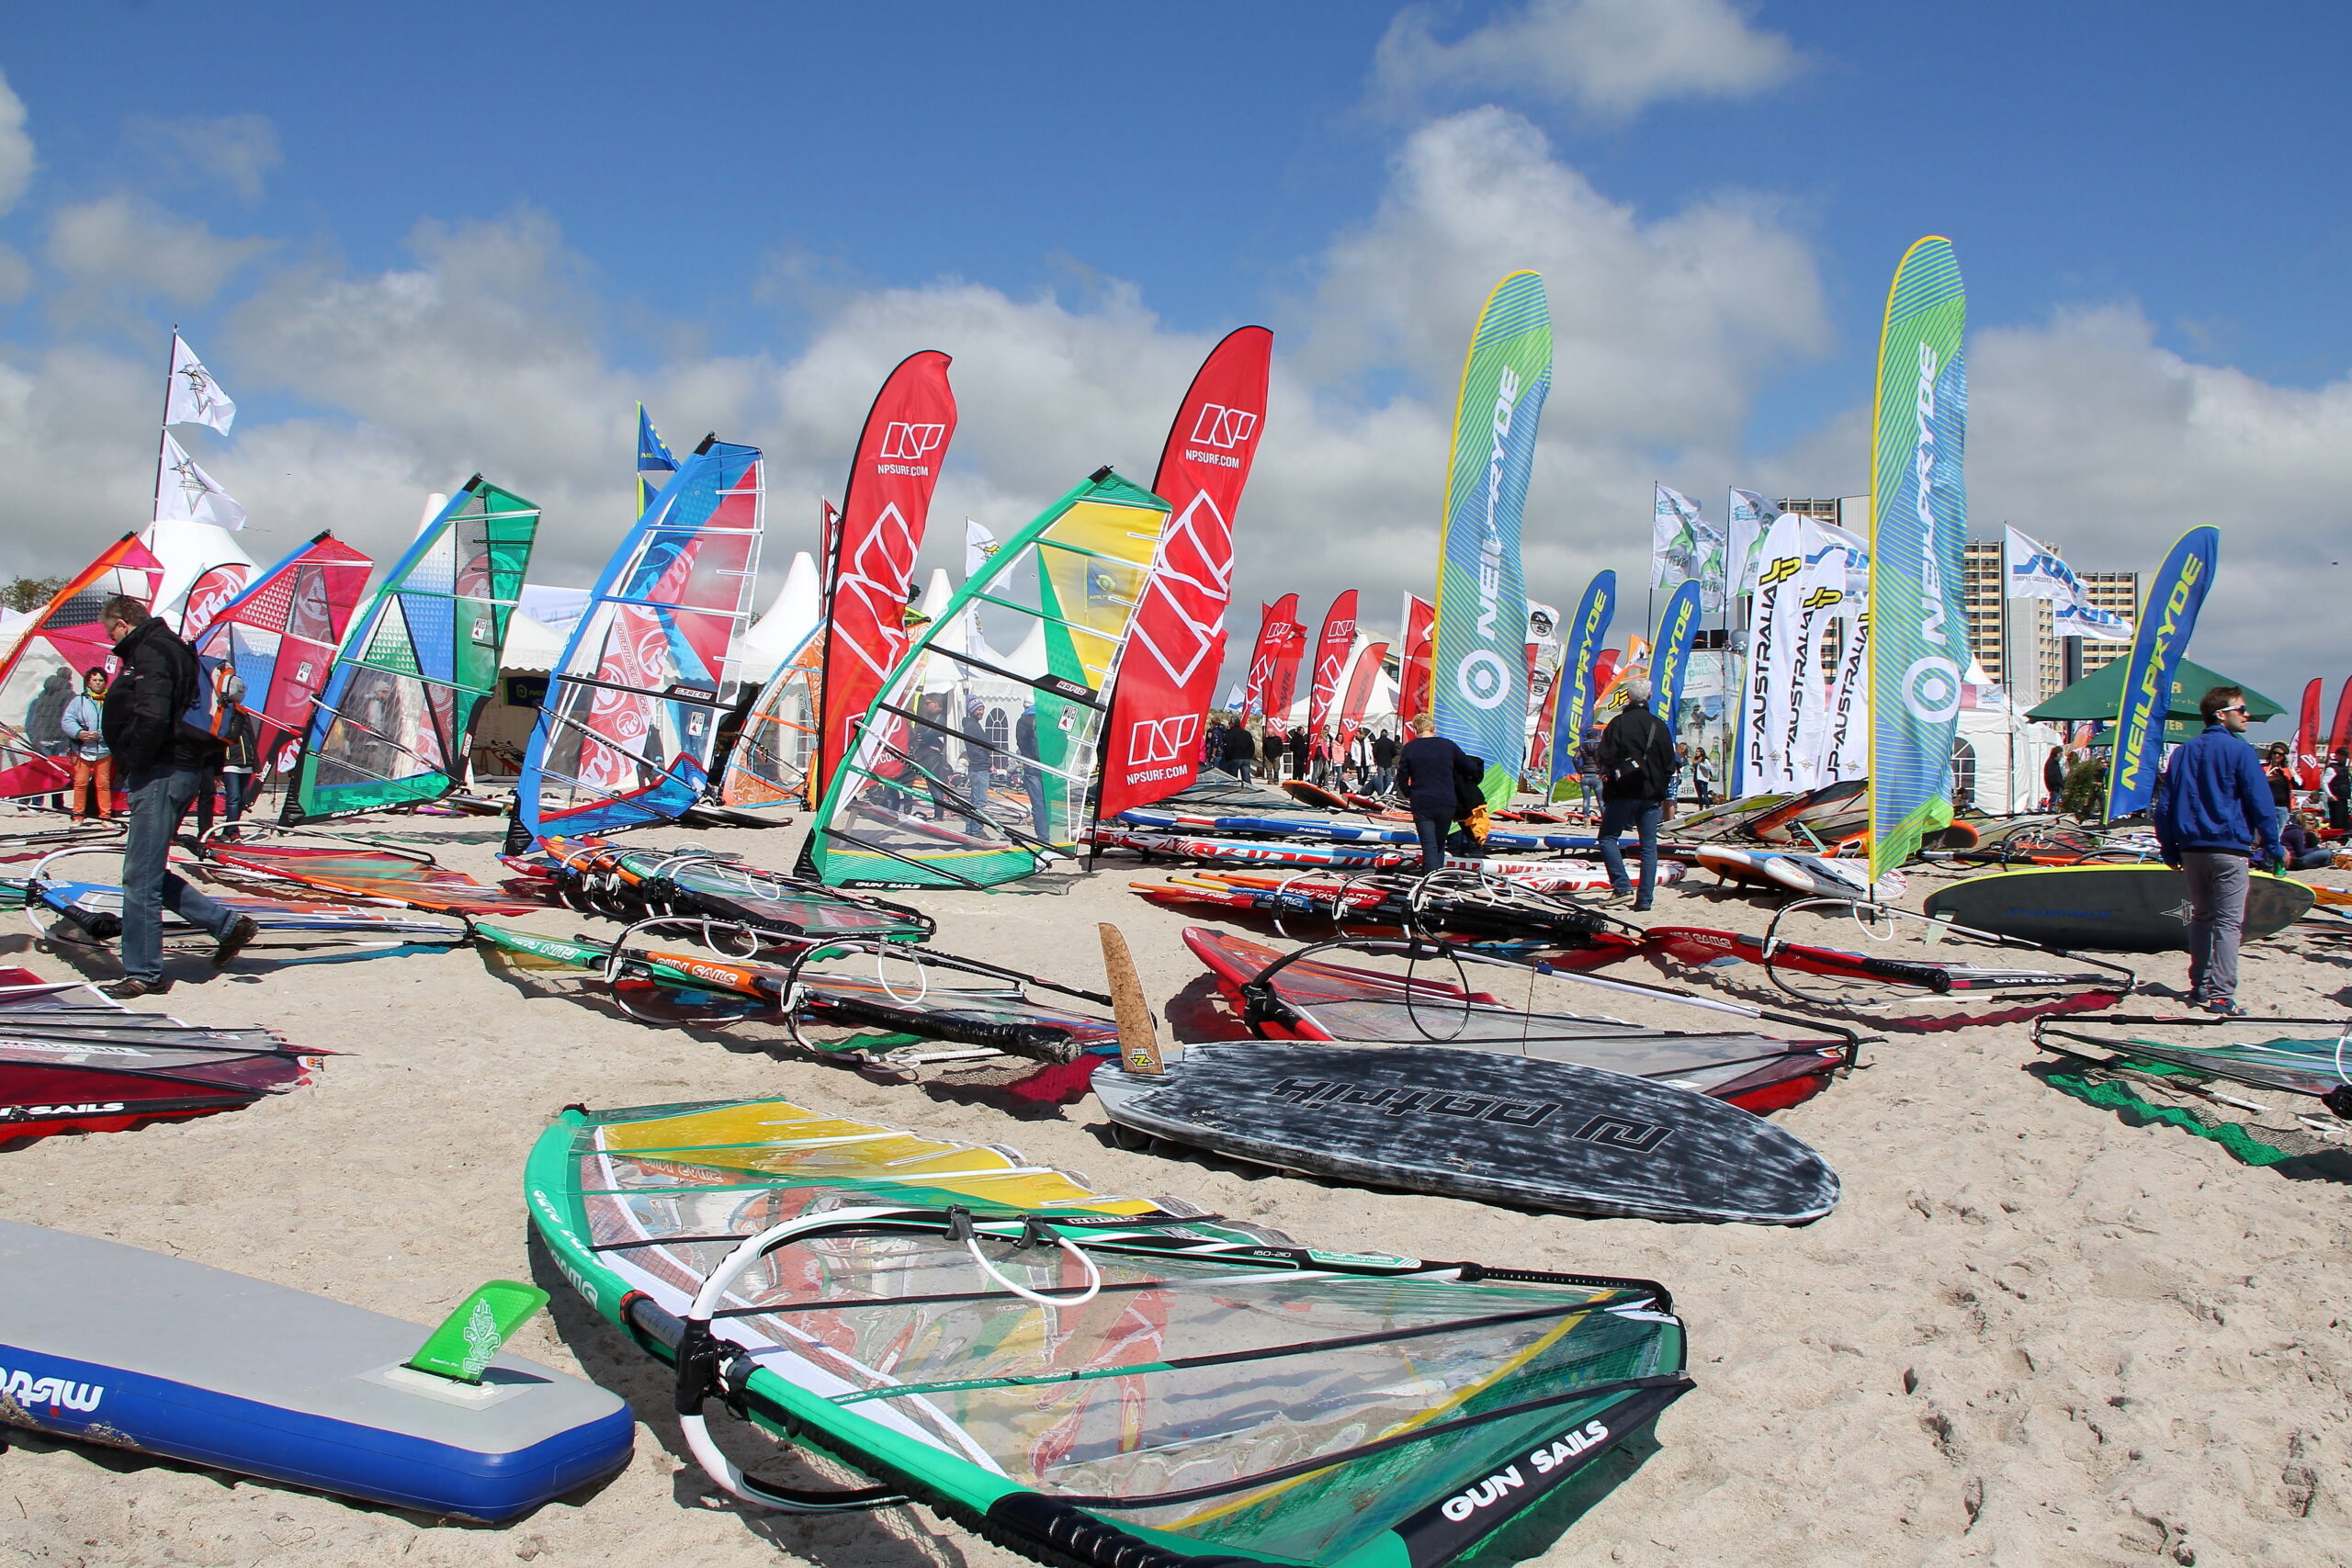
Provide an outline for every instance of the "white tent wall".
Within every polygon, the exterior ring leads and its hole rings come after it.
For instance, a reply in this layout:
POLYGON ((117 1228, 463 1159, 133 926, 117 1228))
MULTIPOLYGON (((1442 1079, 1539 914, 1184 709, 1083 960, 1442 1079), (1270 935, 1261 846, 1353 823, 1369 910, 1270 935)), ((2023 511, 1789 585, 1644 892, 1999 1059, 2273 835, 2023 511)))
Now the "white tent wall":
POLYGON ((1999 685, 1973 685, 1973 705, 1962 706, 1958 717, 1955 752, 1964 744, 1973 766, 1973 803, 1976 810, 1996 816, 2023 814, 2038 809, 2045 795, 2041 771, 2050 749, 2063 739, 2055 727, 2027 720, 2021 709, 1999 685))

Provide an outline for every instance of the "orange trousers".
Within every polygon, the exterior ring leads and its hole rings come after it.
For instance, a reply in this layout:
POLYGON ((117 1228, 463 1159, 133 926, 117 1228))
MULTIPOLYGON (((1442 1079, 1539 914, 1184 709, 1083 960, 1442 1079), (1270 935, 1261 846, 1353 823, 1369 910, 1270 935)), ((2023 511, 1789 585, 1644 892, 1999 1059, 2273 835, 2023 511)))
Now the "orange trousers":
POLYGON ((110 818, 111 778, 111 756, 87 759, 76 755, 72 758, 72 789, 69 797, 69 807, 74 819, 84 818, 83 800, 85 788, 94 783, 95 815, 100 819, 110 818))

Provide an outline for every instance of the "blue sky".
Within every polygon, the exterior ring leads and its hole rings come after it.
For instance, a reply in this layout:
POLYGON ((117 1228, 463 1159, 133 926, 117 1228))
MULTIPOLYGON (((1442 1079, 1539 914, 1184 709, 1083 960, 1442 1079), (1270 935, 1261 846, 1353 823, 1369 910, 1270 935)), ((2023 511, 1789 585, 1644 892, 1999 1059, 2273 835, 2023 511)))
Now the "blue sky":
POLYGON ((253 511, 256 556, 327 525, 375 549, 474 465, 514 476, 561 521, 543 575, 585 581, 625 518, 628 400, 642 394, 676 441, 712 423, 775 456, 778 543, 795 547, 882 369, 917 346, 955 353, 967 420, 933 523, 943 560, 958 511, 1012 524, 1099 460, 1145 473, 1191 362, 1224 329, 1254 319, 1277 329, 1278 397, 1245 529, 1239 601, 1363 586, 1372 603, 1430 575, 1450 377, 1487 282, 1519 265, 1545 271, 1564 329, 1529 519, 1531 592, 1565 602, 1599 564, 1637 571, 1652 477, 1720 505, 1725 483, 1814 493, 1861 488, 1861 415, 1887 272, 1918 233, 1952 235, 1970 284, 1976 394, 1970 487, 1980 536, 2007 517, 2057 541, 2084 568, 2150 566, 2182 526, 2224 525, 2223 575, 2197 655, 2279 688, 2352 658, 2333 628, 2290 658, 2268 629, 2258 584, 2341 554, 2352 393, 2346 384, 2340 7, 2048 6, 1545 0, 1396 11, 1372 6, 697 6, 690 27, 623 6, 343 7, 225 4, 191 28, 150 6, 42 7, 14 18, 0 54, 32 164, 0 222, 0 459, 40 476, 0 501, 0 569, 62 570, 139 508, 153 421, 138 375, 176 318, 244 406, 239 432, 197 454, 253 511))

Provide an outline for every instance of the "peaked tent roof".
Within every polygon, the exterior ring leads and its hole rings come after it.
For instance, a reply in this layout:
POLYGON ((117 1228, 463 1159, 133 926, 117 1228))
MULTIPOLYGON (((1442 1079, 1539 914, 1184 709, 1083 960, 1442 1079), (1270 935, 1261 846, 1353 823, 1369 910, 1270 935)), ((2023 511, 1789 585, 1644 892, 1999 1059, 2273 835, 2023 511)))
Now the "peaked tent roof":
MULTIPOLYGON (((2120 710, 2129 660, 2120 659, 2027 711, 2029 718, 2057 721, 2115 720, 2120 710)), ((2273 717, 2284 711, 2282 705, 2239 682, 2183 658, 2177 667, 2171 688, 2167 718, 2202 727, 2198 703, 2207 690, 2218 685, 2238 684, 2245 693, 2249 719, 2257 721, 2273 717)))

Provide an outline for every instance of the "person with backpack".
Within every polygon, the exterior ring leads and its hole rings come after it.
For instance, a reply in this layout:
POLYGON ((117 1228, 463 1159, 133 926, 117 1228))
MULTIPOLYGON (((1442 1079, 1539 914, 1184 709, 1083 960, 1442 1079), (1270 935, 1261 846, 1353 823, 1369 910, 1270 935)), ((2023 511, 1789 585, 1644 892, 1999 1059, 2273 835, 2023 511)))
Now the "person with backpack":
POLYGON ((215 938, 212 967, 222 968, 259 932, 255 921, 220 904, 169 871, 171 840, 200 791, 209 788, 225 751, 217 737, 187 718, 191 712, 202 715, 205 683, 195 653, 136 598, 117 594, 104 604, 99 618, 121 669, 104 696, 102 739, 120 769, 130 807, 123 857, 120 953, 125 976, 103 989, 119 1000, 167 991, 172 984, 162 974, 162 913, 166 908, 215 938))
POLYGON ((1626 705, 1602 733, 1597 753, 1602 775, 1602 806, 1598 838, 1612 889, 1607 902, 1619 903, 1632 897, 1635 913, 1652 909, 1657 873, 1657 840, 1665 803, 1676 768, 1672 737, 1668 726, 1649 710, 1650 682, 1645 676, 1628 679, 1626 705), (1629 882, 1618 838, 1628 826, 1639 830, 1640 878, 1637 893, 1629 882))

